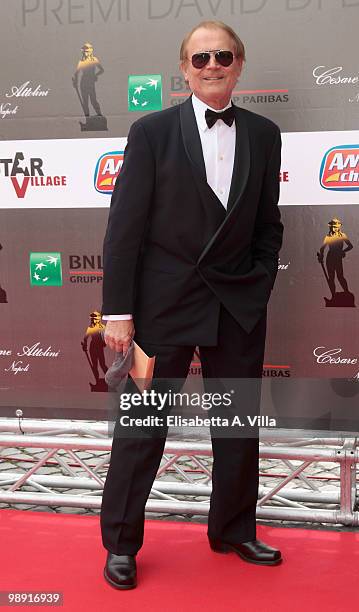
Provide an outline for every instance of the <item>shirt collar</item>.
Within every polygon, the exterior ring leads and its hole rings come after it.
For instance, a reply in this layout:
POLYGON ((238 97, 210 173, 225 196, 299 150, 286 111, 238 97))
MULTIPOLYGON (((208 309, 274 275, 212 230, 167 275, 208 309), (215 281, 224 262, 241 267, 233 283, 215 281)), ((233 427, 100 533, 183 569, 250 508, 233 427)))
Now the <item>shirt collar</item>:
POLYGON ((205 112, 208 108, 216 112, 222 112, 233 105, 231 99, 228 104, 222 109, 215 109, 209 106, 203 102, 192 93, 192 103, 197 123, 199 129, 204 131, 209 129, 206 122, 205 116, 205 112))

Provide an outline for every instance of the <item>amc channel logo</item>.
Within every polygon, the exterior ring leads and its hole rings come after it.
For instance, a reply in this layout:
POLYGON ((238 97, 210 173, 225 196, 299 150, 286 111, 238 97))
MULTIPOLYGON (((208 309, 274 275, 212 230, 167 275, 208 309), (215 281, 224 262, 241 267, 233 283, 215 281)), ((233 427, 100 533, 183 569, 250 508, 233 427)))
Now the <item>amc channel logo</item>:
POLYGON ((320 172, 320 183, 323 188, 329 190, 355 191, 359 189, 359 145, 344 145, 332 148, 326 152, 322 161, 320 172))
POLYGON ((97 192, 104 194, 112 194, 115 182, 123 163, 124 155, 124 151, 114 151, 103 154, 99 159, 97 163, 94 175, 94 186, 97 192))

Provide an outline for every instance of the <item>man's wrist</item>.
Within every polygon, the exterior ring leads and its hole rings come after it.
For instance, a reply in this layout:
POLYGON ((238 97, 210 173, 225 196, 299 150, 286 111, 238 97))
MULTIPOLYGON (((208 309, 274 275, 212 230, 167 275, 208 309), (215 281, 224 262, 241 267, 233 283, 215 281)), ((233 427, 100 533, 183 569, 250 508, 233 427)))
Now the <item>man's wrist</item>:
POLYGON ((123 314, 119 315, 103 315, 102 318, 103 321, 112 321, 131 320, 133 318, 131 314, 123 314))

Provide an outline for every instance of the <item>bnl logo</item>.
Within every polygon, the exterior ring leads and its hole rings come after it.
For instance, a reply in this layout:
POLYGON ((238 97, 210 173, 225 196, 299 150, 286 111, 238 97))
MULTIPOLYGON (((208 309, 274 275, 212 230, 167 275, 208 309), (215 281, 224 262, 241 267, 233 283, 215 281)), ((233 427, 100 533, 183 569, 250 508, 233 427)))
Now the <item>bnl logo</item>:
POLYGON ((324 156, 321 166, 320 173, 320 183, 323 188, 329 190, 342 190, 346 191, 359 190, 359 145, 342 145, 328 150, 324 156))

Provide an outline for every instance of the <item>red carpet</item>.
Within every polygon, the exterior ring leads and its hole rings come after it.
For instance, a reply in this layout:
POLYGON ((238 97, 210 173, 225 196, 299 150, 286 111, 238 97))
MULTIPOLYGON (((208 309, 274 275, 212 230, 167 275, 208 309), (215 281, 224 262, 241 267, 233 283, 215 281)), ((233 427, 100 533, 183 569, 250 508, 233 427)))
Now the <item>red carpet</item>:
MULTIPOLYGON (((105 557, 101 542, 98 518, 75 515, 60 515, 11 510, 0 510, 0 542, 1 591, 62 591, 64 595, 64 607, 40 606, 42 610, 59 609, 77 612, 107 611, 184 612, 196 611, 285 612, 339 612, 353 608, 358 593, 359 561, 359 533, 319 531, 299 529, 258 527, 258 537, 282 550, 284 561, 279 567, 263 567, 245 563, 234 554, 222 555, 210 551, 207 542, 205 525, 175 522, 147 521, 144 547, 138 556, 138 588, 130 591, 116 591, 104 581, 102 574, 105 557)), ((35 606, 15 606, 19 610, 34 610, 35 606)))

